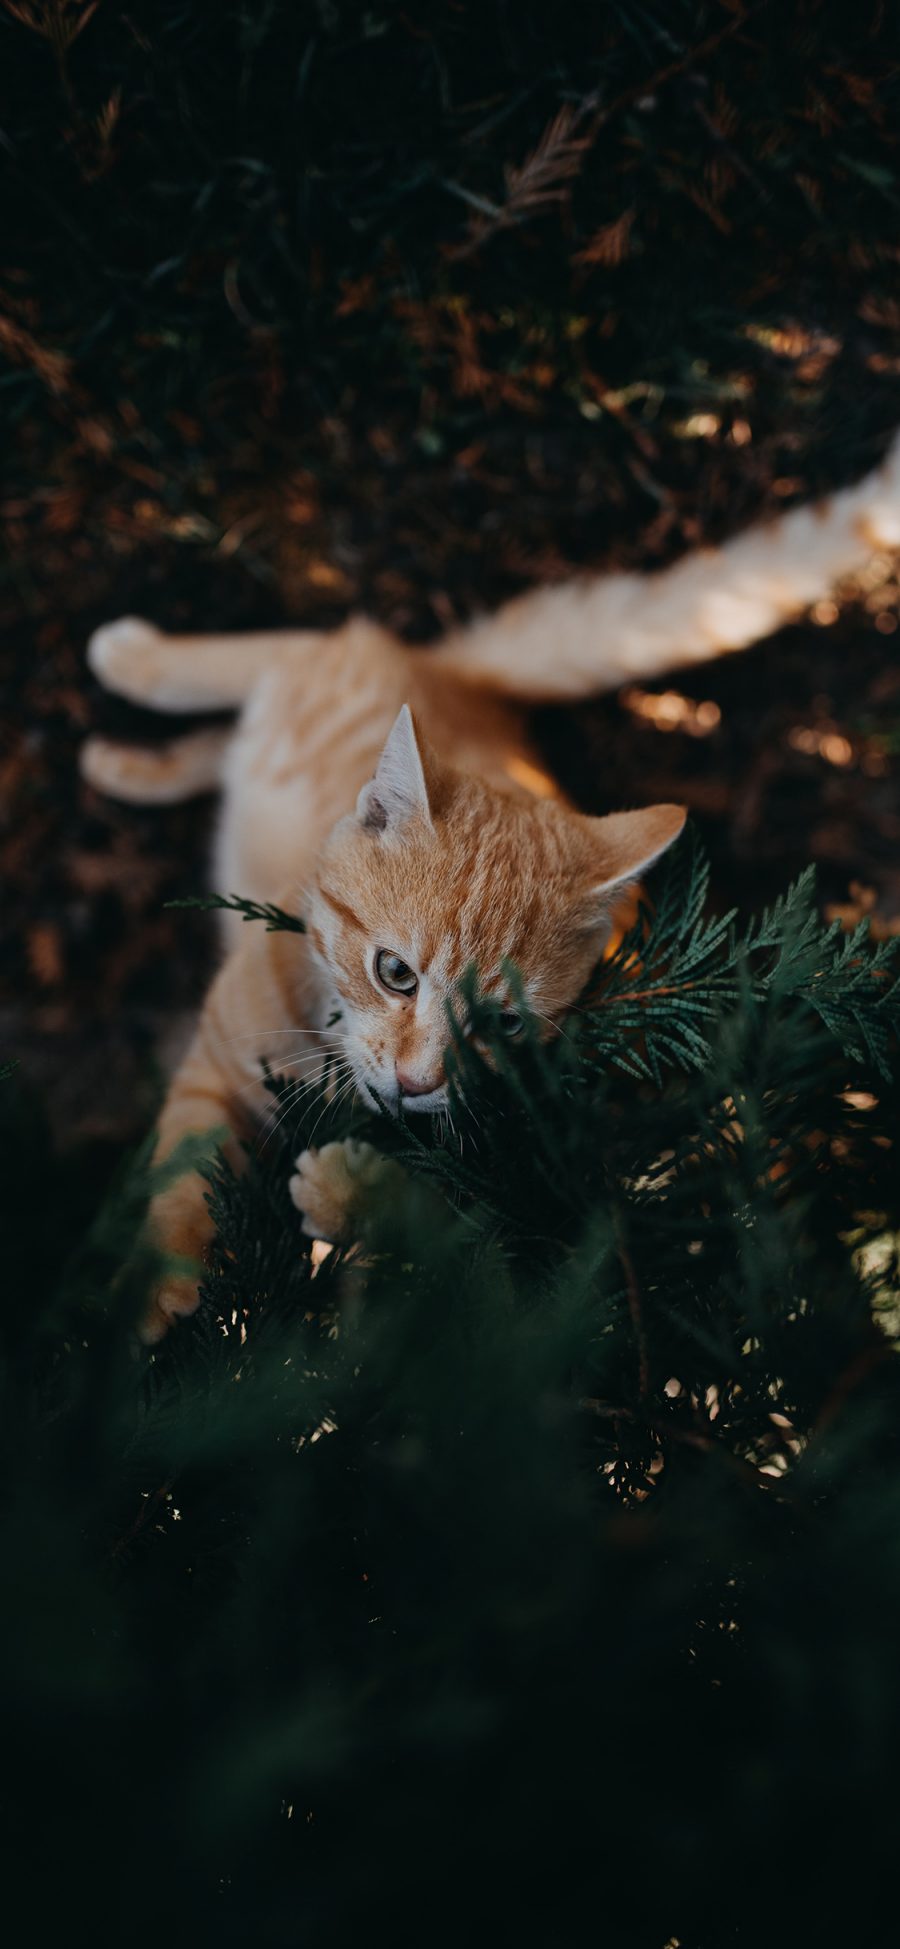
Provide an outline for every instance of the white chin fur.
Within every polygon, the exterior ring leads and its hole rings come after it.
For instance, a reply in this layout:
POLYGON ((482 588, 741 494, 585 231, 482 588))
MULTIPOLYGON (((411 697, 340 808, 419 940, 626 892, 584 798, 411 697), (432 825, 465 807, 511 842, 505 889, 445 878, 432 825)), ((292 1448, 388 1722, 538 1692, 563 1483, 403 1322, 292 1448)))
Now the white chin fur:
POLYGON ((426 1095, 407 1096, 401 1097, 401 1106, 404 1114, 434 1113, 447 1107, 447 1099, 446 1092, 442 1089, 431 1092, 426 1095))

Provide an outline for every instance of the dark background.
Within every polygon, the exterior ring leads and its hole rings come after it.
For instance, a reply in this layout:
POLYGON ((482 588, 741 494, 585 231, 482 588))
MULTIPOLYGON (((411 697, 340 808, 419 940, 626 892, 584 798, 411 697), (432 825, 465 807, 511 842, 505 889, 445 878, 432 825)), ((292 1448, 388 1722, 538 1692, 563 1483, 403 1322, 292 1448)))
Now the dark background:
MULTIPOLYGON (((3 449, 0 1041, 45 1090, 58 1131, 109 1147, 147 1127, 157 1097, 159 1041, 200 997, 213 951, 207 925, 162 904, 203 887, 209 804, 149 812, 105 802, 78 781, 77 745, 92 724, 141 737, 171 730, 101 696, 83 668, 90 629, 125 611, 184 628, 332 622, 362 606, 417 641, 520 588, 587 566, 653 566, 870 469, 900 418, 900 39, 885 5, 687 3, 352 5, 170 0, 121 7, 70 0, 5 0, 0 12, 5 245, 0 301, 3 449)), ((662 796, 687 802, 713 856, 713 900, 758 906, 814 859, 823 903, 900 925, 897 592, 891 562, 880 560, 864 585, 750 653, 627 696, 541 716, 547 753, 585 806, 597 811, 662 796)))

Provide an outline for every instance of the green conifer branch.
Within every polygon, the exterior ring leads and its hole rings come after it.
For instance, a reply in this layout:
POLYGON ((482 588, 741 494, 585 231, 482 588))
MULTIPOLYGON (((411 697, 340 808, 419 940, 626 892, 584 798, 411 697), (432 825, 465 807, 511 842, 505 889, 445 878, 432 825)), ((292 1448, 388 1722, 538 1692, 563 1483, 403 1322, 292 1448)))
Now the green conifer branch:
POLYGON ((245 921, 263 921, 267 931, 292 931, 302 934, 306 932, 305 924, 300 916, 290 914, 273 903, 261 903, 237 895, 225 896, 215 893, 202 896, 195 896, 178 899, 164 903, 168 909, 192 909, 204 911, 232 911, 240 914, 245 921))

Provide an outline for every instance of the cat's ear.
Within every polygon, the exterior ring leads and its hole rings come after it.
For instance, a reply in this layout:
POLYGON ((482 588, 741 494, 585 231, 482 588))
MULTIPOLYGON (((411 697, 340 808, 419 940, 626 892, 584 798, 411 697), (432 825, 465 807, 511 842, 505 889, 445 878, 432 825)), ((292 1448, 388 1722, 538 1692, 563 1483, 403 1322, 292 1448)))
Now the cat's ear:
POLYGON ((404 704, 392 727, 377 765, 375 776, 360 792, 357 803, 357 814, 364 826, 375 831, 402 826, 415 817, 431 825, 431 812, 423 757, 412 716, 408 706, 404 704))
POLYGON ((680 835, 686 820, 686 809, 675 805, 662 804, 635 811, 618 813, 585 821, 591 830, 592 851, 591 868, 594 892, 599 896, 639 878, 680 835))

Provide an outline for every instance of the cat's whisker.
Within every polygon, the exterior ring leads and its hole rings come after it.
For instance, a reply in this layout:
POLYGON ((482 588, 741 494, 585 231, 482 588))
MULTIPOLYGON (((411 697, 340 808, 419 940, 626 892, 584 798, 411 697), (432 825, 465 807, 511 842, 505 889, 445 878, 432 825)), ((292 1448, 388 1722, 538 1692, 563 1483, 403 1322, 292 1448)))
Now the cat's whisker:
POLYGON ((356 1077, 351 1073, 335 1096, 328 1107, 334 1109, 345 1100, 351 1094, 357 1089, 356 1077))
POLYGON ((224 1038, 225 1044, 229 1046, 241 1040, 264 1039, 270 1036, 292 1035, 297 1036, 326 1037, 330 1032, 326 1029, 291 1027, 276 1028, 264 1029, 256 1028, 228 1038, 224 1038))
POLYGON ((447 1105, 443 1114, 445 1119, 447 1132, 447 1139, 448 1147, 451 1139, 462 1155, 462 1141, 461 1136, 456 1127, 449 1105, 447 1105))
POLYGON ((279 1097, 276 1104, 266 1117, 257 1135, 257 1154, 260 1154, 290 1112, 299 1105, 304 1094, 312 1091, 315 1086, 311 1081, 301 1081, 294 1084, 284 1096, 279 1097))
MULTIPOLYGON (((284 1097, 279 1098, 274 1110, 270 1114, 260 1132, 259 1153, 264 1149, 285 1119, 298 1104, 305 1093, 312 1093, 318 1085, 319 1078, 301 1079, 294 1083, 284 1097), (271 1123, 271 1128, 266 1130, 267 1123, 271 1123)), ((345 1058, 338 1058, 334 1067, 339 1078, 343 1069, 349 1070, 349 1065, 345 1058)), ((328 1108, 334 1099, 327 1099, 323 1109, 328 1108)), ((355 1080, 350 1070, 350 1081, 355 1080)))
POLYGON ((286 1097, 280 1099, 277 1107, 260 1131, 257 1155, 261 1154, 282 1125, 293 1112, 299 1109, 305 1094, 312 1092, 314 1086, 310 1084, 299 1084, 286 1097))
POLYGON ((344 1081, 334 1097, 326 1100, 323 1104, 313 1129, 306 1141, 304 1148, 311 1150, 317 1130, 327 1112, 334 1109, 356 1086, 355 1079, 352 1075, 344 1081))
POLYGON ((323 1058, 320 1052, 315 1052, 311 1055, 307 1052, 289 1059, 281 1064, 277 1073, 280 1075, 289 1070, 298 1068, 302 1064, 306 1064, 311 1072, 318 1065, 324 1078, 329 1067, 327 1058, 323 1058))
POLYGON ((556 1021, 544 1012, 536 1008, 530 1002, 526 1004, 528 1013, 536 1020, 544 1022, 557 1034, 565 1036, 567 1032, 564 1026, 556 1021))
POLYGON ((349 1077, 344 1083, 334 1098, 324 1104, 306 1144, 306 1148, 311 1149, 317 1130, 328 1110, 335 1108, 356 1086, 356 1078, 352 1071, 349 1077))
MULTIPOLYGON (((328 1060, 327 1055, 320 1051, 304 1051, 295 1058, 280 1061, 277 1070, 269 1070, 269 1074, 276 1076, 282 1075, 286 1070, 298 1067, 300 1063, 307 1062, 309 1066, 310 1076, 314 1081, 314 1072, 324 1075, 328 1060)), ((259 1073, 252 1080, 235 1091, 236 1097, 243 1098, 266 1086, 266 1070, 261 1063, 259 1073)))

